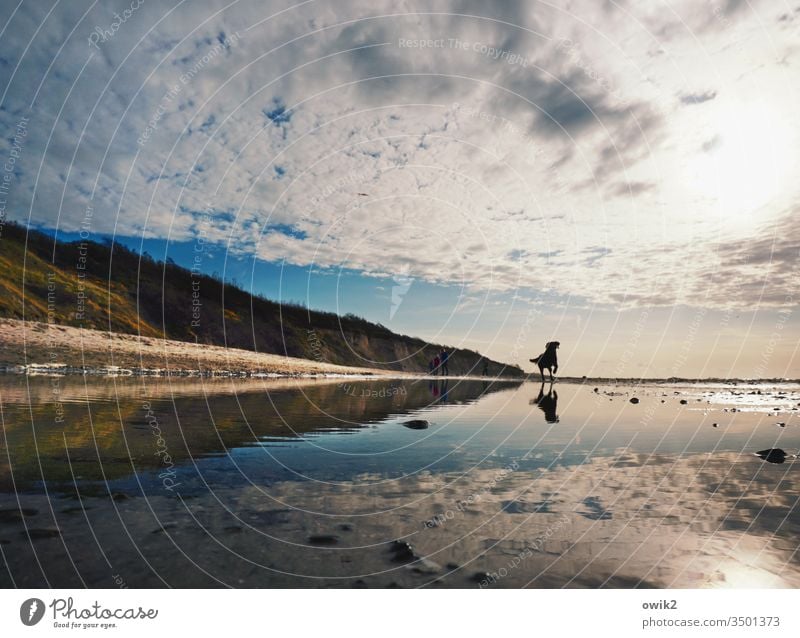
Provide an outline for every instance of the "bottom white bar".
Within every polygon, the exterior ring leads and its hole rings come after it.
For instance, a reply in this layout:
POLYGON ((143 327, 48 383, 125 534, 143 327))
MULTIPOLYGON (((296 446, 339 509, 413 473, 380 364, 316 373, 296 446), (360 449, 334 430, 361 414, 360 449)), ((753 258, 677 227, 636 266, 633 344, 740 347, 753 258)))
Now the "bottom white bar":
POLYGON ((516 635, 541 635, 545 632, 569 633, 590 632, 592 636, 688 635, 709 636, 800 635, 800 592, 792 590, 521 590, 492 591, 468 590, 359 590, 5 590, 0 593, 0 626, 4 636, 96 635, 133 636, 181 635, 176 632, 225 632, 237 636, 267 636, 292 632, 291 636, 360 637, 426 635, 486 636, 512 632, 516 635))

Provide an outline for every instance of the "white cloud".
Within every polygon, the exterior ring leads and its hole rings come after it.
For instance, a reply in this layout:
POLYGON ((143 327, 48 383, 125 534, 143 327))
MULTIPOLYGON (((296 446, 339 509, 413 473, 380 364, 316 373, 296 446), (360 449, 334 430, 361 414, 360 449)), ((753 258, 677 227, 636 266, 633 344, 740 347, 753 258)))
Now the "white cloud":
POLYGON ((423 2, 271 3, 267 8, 254 0, 225 7, 223 3, 145 4, 97 51, 87 44, 89 32, 113 21, 112 11, 77 4, 59 5, 33 37, 46 12, 25 3, 4 34, 0 72, 7 86, 0 122, 8 128, 30 108, 31 124, 11 197, 13 217, 74 231, 80 225, 91 194, 96 232, 189 239, 199 230, 198 212, 210 207, 218 213, 208 236, 238 252, 300 265, 344 266, 377 275, 408 271, 414 279, 467 285, 470 290, 547 290, 612 305, 689 303, 711 305, 775 303, 789 292, 791 259, 766 262, 774 281, 766 298, 756 287, 719 285, 745 273, 728 252, 732 245, 765 249, 779 224, 796 214, 799 129, 792 110, 800 95, 796 77, 797 21, 780 20, 767 5, 703 7, 684 1, 674 14, 650 8, 574 3, 564 10, 531 3, 423 2), (737 129, 748 139, 765 139, 754 158, 737 142, 737 129), (432 48, 400 47, 399 39, 432 41, 432 48), (148 126, 153 130, 145 144, 136 143, 148 126), (758 170, 772 161, 782 171, 758 170))

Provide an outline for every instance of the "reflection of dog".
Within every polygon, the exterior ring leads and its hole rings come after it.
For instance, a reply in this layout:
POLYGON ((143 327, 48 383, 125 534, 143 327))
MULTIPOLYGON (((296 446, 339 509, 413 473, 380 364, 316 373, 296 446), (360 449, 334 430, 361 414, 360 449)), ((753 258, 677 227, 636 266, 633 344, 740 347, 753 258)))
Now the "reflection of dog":
POLYGON ((550 379, 553 380, 554 376, 558 369, 557 354, 557 350, 560 344, 557 340, 546 344, 545 352, 539 356, 529 360, 538 365, 543 382, 544 380, 544 369, 548 369, 550 373, 550 379))
POLYGON ((557 414, 557 408, 558 396, 551 382, 547 395, 544 394, 544 389, 545 383, 543 382, 541 386, 539 394, 537 398, 530 401, 531 404, 535 404, 544 412, 546 422, 551 423, 559 423, 559 418, 557 414))

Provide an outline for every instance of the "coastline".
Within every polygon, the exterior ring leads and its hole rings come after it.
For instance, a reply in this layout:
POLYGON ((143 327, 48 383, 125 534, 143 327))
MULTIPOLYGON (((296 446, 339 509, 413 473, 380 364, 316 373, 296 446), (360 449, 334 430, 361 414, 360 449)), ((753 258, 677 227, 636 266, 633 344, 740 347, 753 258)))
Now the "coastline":
MULTIPOLYGON (((117 376, 284 379, 289 378, 331 379, 344 378, 369 380, 374 378, 441 379, 445 377, 377 368, 347 366, 300 358, 211 345, 14 319, 0 318, 0 374, 41 375, 84 375, 110 377, 117 376)), ((633 378, 558 376, 555 383, 614 385, 711 385, 800 384, 800 378, 764 378, 752 379, 712 377, 706 378, 633 378)), ((490 377, 493 380, 541 381, 537 370, 521 377, 490 377)), ((487 377, 454 375, 446 378, 467 378, 483 380, 487 377)))
MULTIPOLYGON (((279 379, 303 378, 314 379, 442 379, 446 377, 381 368, 350 366, 315 360, 227 347, 40 322, 0 318, 0 373, 35 376, 162 377, 279 379)), ((491 377, 495 381, 514 380, 521 381, 526 377, 491 377)), ((479 376, 450 375, 450 379, 462 378, 485 379, 479 376)))
POLYGON ((0 372, 14 374, 45 375, 150 376, 282 378, 291 377, 377 377, 398 376, 399 372, 375 368, 345 366, 305 359, 217 346, 36 322, 5 318, 0 320, 0 372))

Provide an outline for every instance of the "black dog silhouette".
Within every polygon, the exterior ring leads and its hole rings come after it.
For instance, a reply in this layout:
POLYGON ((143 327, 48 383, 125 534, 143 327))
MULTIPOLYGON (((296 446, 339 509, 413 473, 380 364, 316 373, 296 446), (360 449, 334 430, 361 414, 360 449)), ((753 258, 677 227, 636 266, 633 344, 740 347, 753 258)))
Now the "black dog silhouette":
POLYGON ((560 346, 560 342, 556 341, 546 343, 545 352, 537 357, 529 360, 538 365, 543 383, 545 379, 543 370, 548 369, 550 373, 550 381, 554 380, 554 373, 557 373, 558 368, 557 355, 557 350, 560 346))

